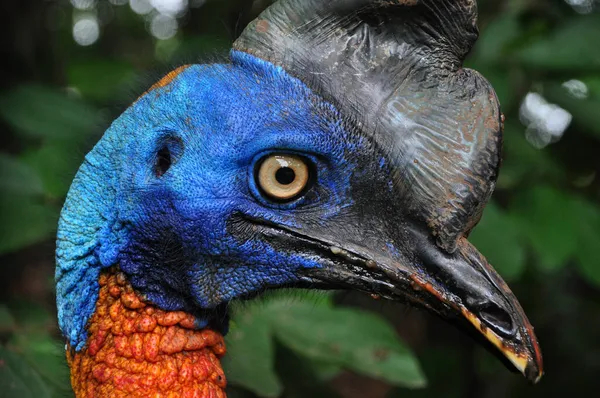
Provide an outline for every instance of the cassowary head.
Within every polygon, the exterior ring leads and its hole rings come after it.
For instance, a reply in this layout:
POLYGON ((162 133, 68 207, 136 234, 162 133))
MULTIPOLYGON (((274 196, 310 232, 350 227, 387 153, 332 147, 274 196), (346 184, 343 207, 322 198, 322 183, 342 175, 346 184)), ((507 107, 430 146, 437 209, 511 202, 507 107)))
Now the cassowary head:
POLYGON ((460 65, 477 37, 475 0, 283 0, 273 5, 248 27, 234 45, 229 64, 185 65, 167 75, 123 113, 86 157, 71 187, 60 221, 57 254, 57 293, 60 325, 72 352, 78 353, 90 348, 90 318, 98 312, 100 275, 115 267, 144 302, 166 312, 181 311, 194 317, 190 329, 226 329, 226 307, 231 300, 250 298, 268 289, 286 287, 353 289, 423 307, 479 333, 532 381, 542 375, 541 354, 531 326, 512 292, 485 259, 467 240, 493 190, 500 162, 502 118, 494 91, 481 75, 460 65))

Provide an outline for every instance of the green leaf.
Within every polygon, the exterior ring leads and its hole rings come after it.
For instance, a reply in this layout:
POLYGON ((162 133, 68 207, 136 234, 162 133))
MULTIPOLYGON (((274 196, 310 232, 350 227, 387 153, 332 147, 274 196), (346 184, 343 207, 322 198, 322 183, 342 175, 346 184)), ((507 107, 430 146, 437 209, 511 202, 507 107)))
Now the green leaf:
POLYGON ((403 388, 397 388, 386 395, 386 398, 461 398, 464 394, 464 385, 468 379, 462 376, 468 371, 468 367, 463 362, 464 354, 464 348, 460 348, 451 344, 436 344, 424 346, 420 354, 425 372, 428 379, 428 388, 418 390, 403 388))
POLYGON ((22 159, 30 168, 34 170, 42 181, 44 190, 49 197, 54 198, 61 198, 65 196, 68 190, 78 168, 83 160, 83 154, 82 149, 77 141, 63 142, 56 142, 52 141, 46 143, 40 147, 32 150, 27 151, 22 155, 22 159))
POLYGON ((175 60, 193 57, 195 58, 202 54, 213 54, 219 51, 228 51, 231 46, 229 40, 217 35, 199 35, 190 37, 184 38, 171 58, 175 60))
POLYGON ((59 209, 30 198, 12 195, 0 197, 0 224, 3 226, 0 230, 0 253, 5 253, 17 250, 51 237, 55 234, 59 209))
POLYGON ((22 356, 41 377, 51 392, 53 396, 65 397, 73 395, 70 384, 69 369, 65 359, 64 345, 54 340, 47 334, 16 334, 11 341, 11 346, 15 347, 22 355, 22 356))
POLYGON ((518 21, 516 14, 511 13, 507 13, 493 20, 486 26, 476 44, 474 49, 472 58, 478 63, 496 64, 505 60, 508 46, 522 35, 522 30, 518 21))
POLYGON ((513 280, 519 277, 524 270, 525 264, 525 249, 523 243, 523 238, 518 221, 514 220, 512 216, 499 208, 492 202, 486 208, 481 220, 470 236, 469 239, 480 251, 503 277, 508 280, 513 280))
POLYGON ((236 310, 227 339, 228 353, 223 362, 228 378, 232 385, 242 386, 261 396, 277 396, 282 392, 282 386, 274 370, 273 335, 277 337, 283 344, 311 360, 311 371, 323 381, 336 374, 343 368, 386 380, 394 384, 416 388, 424 386, 425 380, 417 362, 407 349, 400 342, 393 328, 376 315, 359 311, 332 307, 331 295, 304 291, 296 291, 291 295, 287 292, 277 292, 249 305, 243 305, 240 312, 236 310))
POLYGON ((504 158, 497 185, 497 189, 506 189, 515 188, 522 184, 529 184, 529 181, 552 180, 559 180, 565 177, 565 172, 555 160, 550 158, 549 153, 547 149, 538 149, 532 146, 525 138, 525 128, 517 121, 511 120, 506 122, 504 133, 504 158))
POLYGON ((317 362, 313 361, 312 366, 313 371, 319 380, 330 380, 340 374, 343 370, 341 366, 337 364, 325 362, 317 362))
POLYGON ((282 343, 300 354, 317 361, 336 364, 359 373, 385 380, 393 384, 415 388, 425 387, 426 380, 416 360, 407 348, 401 343, 393 328, 378 316, 358 310, 334 308, 323 306, 315 306, 305 302, 274 304, 270 306, 273 331, 282 343))
POLYGON ((136 74, 131 64, 120 60, 101 58, 91 58, 87 58, 69 62, 67 73, 69 85, 75 88, 86 98, 99 101, 114 101, 116 95, 125 91, 136 78, 136 74))
POLYGON ((228 353, 222 362, 229 382, 235 385, 242 386, 264 397, 274 397, 280 395, 282 388, 274 369, 274 344, 270 330, 270 325, 266 316, 262 303, 253 303, 249 308, 245 308, 232 322, 226 340, 228 353))
POLYGON ((522 48, 518 53, 518 57, 524 66, 538 69, 566 71, 579 70, 597 70, 600 66, 600 47, 594 38, 600 37, 600 14, 591 14, 586 16, 568 19, 566 23, 553 31, 539 36, 537 40, 522 48))
POLYGON ((15 319, 6 306, 7 305, 1 304, 0 307, 0 332, 12 331, 11 330, 16 326, 16 322, 15 319))
POLYGON ((600 241, 600 207, 584 200, 579 200, 577 206, 579 213, 580 234, 578 242, 577 257, 579 270, 584 277, 590 282, 600 286, 600 256, 598 248, 598 244, 600 241))
POLYGON ((277 370, 285 386, 284 394, 285 398, 302 398, 306 397, 317 398, 335 398, 339 396, 331 388, 328 384, 319 379, 315 369, 315 362, 298 355, 293 351, 278 343, 276 353, 276 358, 277 370))
POLYGON ((23 85, 11 91, 0 96, 0 116, 10 124, 16 130, 32 137, 43 138, 81 140, 97 130, 103 120, 99 112, 81 101, 69 97, 64 93, 45 87, 33 85, 23 85))
POLYGON ((42 195, 44 192, 41 180, 34 170, 20 160, 8 155, 0 153, 0 193, 11 195, 42 195))
POLYGON ((9 310, 14 317, 18 325, 28 334, 32 333, 37 334, 46 334, 50 327, 55 327, 55 321, 49 311, 41 305, 39 303, 23 299, 16 299, 10 301, 6 304, 9 310))
POLYGON ((548 270, 556 270, 565 265, 567 261, 576 254, 579 233, 577 203, 568 195, 556 189, 543 185, 537 185, 529 189, 524 189, 517 193, 515 201, 510 209, 517 215, 527 239, 535 251, 539 259, 539 265, 548 270))
POLYGON ((40 398, 51 397, 51 392, 38 373, 19 355, 5 348, 0 346, 0 390, 5 398, 40 398))

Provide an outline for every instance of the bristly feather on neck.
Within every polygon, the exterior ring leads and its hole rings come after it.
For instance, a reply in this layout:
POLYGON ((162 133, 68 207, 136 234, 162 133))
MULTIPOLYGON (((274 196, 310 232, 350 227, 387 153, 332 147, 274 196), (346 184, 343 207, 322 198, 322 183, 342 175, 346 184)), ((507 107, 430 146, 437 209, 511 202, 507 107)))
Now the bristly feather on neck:
POLYGON ((219 359, 226 353, 222 334, 210 329, 198 329, 195 317, 180 311, 167 312, 159 309, 141 299, 118 268, 114 267, 101 274, 99 281, 100 289, 95 311, 88 324, 88 343, 82 351, 77 352, 69 347, 67 355, 71 371, 71 381, 77 397, 139 397, 162 396, 200 397, 225 397, 226 380, 219 359))

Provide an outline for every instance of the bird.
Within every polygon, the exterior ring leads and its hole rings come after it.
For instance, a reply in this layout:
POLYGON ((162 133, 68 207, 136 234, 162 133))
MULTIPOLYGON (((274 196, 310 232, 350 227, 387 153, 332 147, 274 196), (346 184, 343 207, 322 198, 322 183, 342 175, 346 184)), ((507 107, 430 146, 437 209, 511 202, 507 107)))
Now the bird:
POLYGON ((86 156, 73 181, 61 213, 57 235, 56 274, 58 321, 64 338, 72 385, 76 397, 225 397, 226 377, 219 361, 227 351, 223 339, 228 327, 228 308, 231 301, 252 299, 271 289, 292 288, 355 290, 422 308, 476 334, 533 383, 543 375, 541 351, 532 326, 511 289, 468 239, 493 191, 501 162, 503 116, 493 88, 480 74, 461 65, 478 37, 476 1, 468 0, 278 0, 250 23, 234 43, 227 60, 180 66, 159 80, 120 115, 86 156))

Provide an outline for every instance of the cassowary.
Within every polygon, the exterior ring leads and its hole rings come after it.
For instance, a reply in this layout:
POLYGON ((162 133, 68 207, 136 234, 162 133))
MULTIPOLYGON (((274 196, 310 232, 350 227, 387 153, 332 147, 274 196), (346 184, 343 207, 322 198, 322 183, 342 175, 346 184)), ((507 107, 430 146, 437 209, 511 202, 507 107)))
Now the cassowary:
POLYGON ((223 397, 226 381, 218 359, 226 353, 222 335, 227 331, 227 304, 236 299, 247 299, 273 288, 352 289, 420 306, 478 333, 532 382, 542 376, 542 359, 533 329, 508 286, 466 238, 476 224, 494 188, 501 156, 502 118, 495 93, 484 77, 460 65, 477 37, 475 0, 280 0, 253 21, 234 44, 228 63, 180 66, 154 85, 117 119, 85 159, 74 180, 61 214, 57 243, 57 296, 59 324, 66 338, 72 385, 78 397, 162 396, 223 397))

